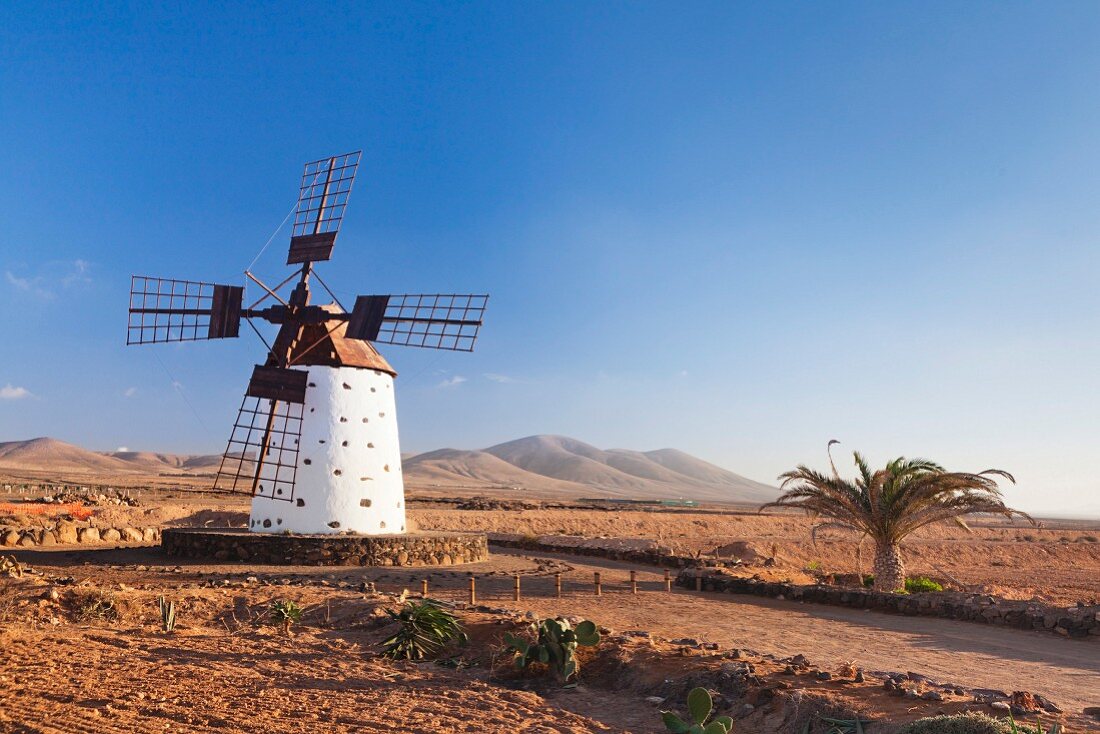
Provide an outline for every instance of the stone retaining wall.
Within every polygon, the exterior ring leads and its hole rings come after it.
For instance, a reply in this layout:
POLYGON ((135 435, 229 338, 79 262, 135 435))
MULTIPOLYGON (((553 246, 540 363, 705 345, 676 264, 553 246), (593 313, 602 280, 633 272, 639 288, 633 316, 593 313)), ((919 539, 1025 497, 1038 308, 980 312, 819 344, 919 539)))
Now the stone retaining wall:
POLYGON ((1057 607, 1041 603, 1005 600, 988 595, 956 592, 935 592, 912 594, 901 594, 818 585, 800 585, 735 577, 696 569, 681 571, 676 580, 678 586, 695 590, 698 577, 703 590, 735 594, 744 594, 866 609, 909 615, 929 616, 1025 629, 1048 630, 1070 638, 1100 640, 1100 605, 1069 607, 1057 607))
POLYGON ((75 523, 62 521, 52 527, 20 527, 0 526, 0 547, 37 547, 58 545, 83 544, 140 543, 152 544, 160 540, 161 532, 158 528, 152 527, 139 528, 135 527, 105 528, 79 526, 75 523))
MULTIPOLYGON (((577 556, 590 556, 619 561, 658 566, 666 568, 683 568, 701 566, 703 562, 697 559, 663 553, 656 550, 622 549, 554 543, 541 540, 536 542, 518 537, 492 533, 489 541, 494 545, 506 548, 559 553, 577 556)), ((706 562, 711 565, 724 565, 709 558, 706 562)))
POLYGON ((427 533, 389 536, 271 534, 217 529, 167 528, 162 533, 161 546, 168 556, 283 565, 402 566, 450 565, 488 560, 488 546, 485 534, 427 533))

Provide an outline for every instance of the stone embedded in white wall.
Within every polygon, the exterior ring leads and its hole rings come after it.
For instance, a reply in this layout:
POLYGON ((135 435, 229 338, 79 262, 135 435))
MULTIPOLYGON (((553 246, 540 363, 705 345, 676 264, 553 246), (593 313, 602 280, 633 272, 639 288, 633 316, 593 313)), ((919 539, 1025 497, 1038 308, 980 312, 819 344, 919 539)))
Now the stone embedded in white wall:
POLYGON ((401 464, 392 375, 377 370, 351 367, 310 366, 293 497, 253 497, 249 527, 255 532, 284 532, 326 534, 348 532, 372 535, 405 531, 404 489, 400 471, 390 471, 401 464))

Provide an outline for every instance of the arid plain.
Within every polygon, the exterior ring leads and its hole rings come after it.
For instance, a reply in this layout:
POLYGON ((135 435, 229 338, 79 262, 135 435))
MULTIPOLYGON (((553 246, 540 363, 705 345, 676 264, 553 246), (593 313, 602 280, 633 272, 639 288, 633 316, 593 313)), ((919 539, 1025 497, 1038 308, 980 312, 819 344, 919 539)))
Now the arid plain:
MULTIPOLYGON (((988 692, 1036 694, 1055 709, 1040 712, 1046 721, 1061 720, 1069 731, 1100 730, 1100 637, 1074 639, 1050 629, 1036 630, 704 590, 665 582, 682 571, 671 563, 645 563, 630 552, 649 552, 739 578, 833 586, 870 566, 853 536, 832 530, 811 539, 809 519, 790 513, 757 513, 751 500, 767 489, 745 480, 740 504, 705 503, 700 507, 632 508, 591 501, 616 495, 612 480, 634 482, 618 495, 646 491, 634 472, 648 471, 651 491, 666 492, 649 461, 714 488, 737 481, 670 452, 592 454, 569 470, 605 472, 582 492, 542 473, 538 488, 516 485, 543 460, 575 446, 558 437, 534 437, 522 444, 484 452, 437 452, 406 464, 411 519, 421 531, 482 531, 493 541, 491 560, 459 566, 365 568, 261 565, 164 557, 154 542, 15 544, 0 550, 20 563, 22 575, 0 577, 0 731, 250 731, 294 727, 304 731, 663 732, 659 709, 682 709, 687 689, 701 684, 717 692, 716 702, 742 732, 824 731, 821 715, 875 722, 867 730, 889 732, 918 717, 971 710, 994 714, 988 692), (506 632, 521 632, 531 619, 557 615, 594 620, 604 631, 598 648, 581 650, 579 687, 566 689, 533 674, 513 672, 502 638, 506 632), (395 662, 377 655, 402 595, 418 598, 427 582, 429 595, 455 607, 471 638, 427 663, 395 662), (288 636, 267 620, 270 604, 281 599, 296 601, 306 612, 288 636), (105 619, 80 613, 89 594, 108 594, 117 610, 105 619), (178 603, 178 625, 170 635, 161 629, 158 598, 178 603), (905 675, 904 694, 887 689, 905 675), (469 603, 470 577, 476 581, 477 599, 469 603)), ((1042 520, 1037 524, 978 518, 971 533, 946 525, 920 531, 904 544, 909 573, 931 577, 952 591, 1076 610, 1100 599, 1100 522, 1042 520)), ((114 487, 133 503, 88 499, 89 524, 103 528, 240 527, 247 521, 247 498, 204 493, 209 462, 144 455, 91 459, 64 443, 42 440, 0 446, 5 524, 49 525, 63 508, 18 518, 32 497, 17 488, 44 481, 114 487)))

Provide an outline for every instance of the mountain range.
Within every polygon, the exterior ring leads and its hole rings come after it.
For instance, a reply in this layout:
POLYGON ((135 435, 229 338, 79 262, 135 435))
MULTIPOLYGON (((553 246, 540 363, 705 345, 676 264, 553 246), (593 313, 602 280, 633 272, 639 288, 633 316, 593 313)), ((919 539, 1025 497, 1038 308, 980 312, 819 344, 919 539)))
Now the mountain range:
MULTIPOLYGON (((441 449, 403 457, 405 481, 411 487, 524 491, 542 496, 571 497, 611 497, 635 499, 664 499, 683 498, 709 502, 762 503, 777 497, 776 488, 746 478, 675 449, 662 449, 646 452, 621 449, 602 450, 578 440, 562 436, 536 435, 511 441, 480 450, 441 449)), ((0 443, 0 468, 101 475, 174 474, 210 474, 217 471, 221 455, 184 455, 133 451, 95 452, 53 438, 40 438, 0 443)))

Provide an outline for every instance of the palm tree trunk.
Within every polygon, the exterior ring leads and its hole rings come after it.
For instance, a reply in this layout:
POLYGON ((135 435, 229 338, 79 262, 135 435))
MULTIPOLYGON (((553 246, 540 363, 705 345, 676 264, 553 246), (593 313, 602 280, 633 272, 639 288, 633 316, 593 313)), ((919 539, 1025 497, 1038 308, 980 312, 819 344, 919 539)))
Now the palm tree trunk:
POLYGON ((900 548, 896 543, 877 543, 873 567, 874 575, 874 590, 879 591, 894 591, 905 588, 905 570, 900 548))

